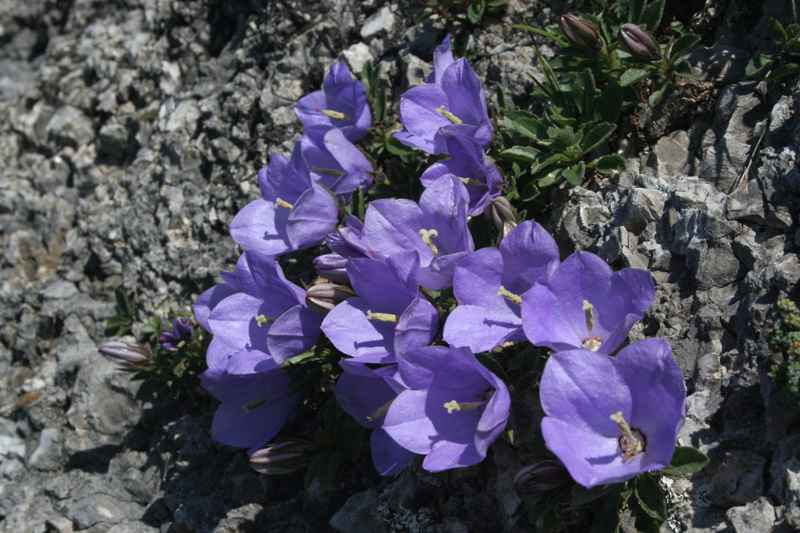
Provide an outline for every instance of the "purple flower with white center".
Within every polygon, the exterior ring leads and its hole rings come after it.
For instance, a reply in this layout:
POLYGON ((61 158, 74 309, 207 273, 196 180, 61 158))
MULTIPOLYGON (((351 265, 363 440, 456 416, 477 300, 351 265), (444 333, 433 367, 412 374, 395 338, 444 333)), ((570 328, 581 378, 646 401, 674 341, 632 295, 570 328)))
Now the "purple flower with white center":
POLYGON ((381 476, 394 475, 413 462, 413 454, 392 440, 381 426, 389 407, 400 392, 407 389, 400 376, 396 365, 388 365, 373 369, 354 360, 343 360, 338 362, 345 372, 338 380, 335 391, 337 403, 360 424, 368 428, 374 428, 371 437, 371 448, 373 463, 381 476))
POLYGON ((419 255, 414 251, 395 254, 384 261, 361 258, 349 259, 347 270, 352 286, 358 297, 350 298, 336 306, 325 318, 321 329, 338 350, 364 363, 395 363, 395 354, 430 344, 439 328, 439 314, 419 290, 419 255))
POLYGON ((257 251, 270 256, 276 256, 288 252, 303 249, 319 244, 326 234, 334 230, 339 220, 339 213, 337 203, 332 194, 320 184, 312 180, 308 166, 302 155, 302 141, 297 141, 290 160, 278 153, 272 156, 268 165, 259 171, 258 180, 263 198, 250 202, 234 217, 230 227, 231 236, 245 249, 257 251))
POLYGON ((334 129, 327 131, 321 140, 315 140, 307 135, 300 138, 301 152, 308 166, 311 179, 319 183, 342 199, 345 203, 349 203, 352 192, 358 188, 364 192, 374 183, 370 174, 374 169, 362 151, 346 138, 341 130, 334 129))
POLYGON ((551 347, 555 352, 579 348, 611 354, 625 341, 630 330, 652 303, 656 294, 650 271, 628 268, 613 273, 606 262, 594 254, 579 251, 570 256, 545 278, 541 278, 522 298, 522 321, 526 336, 534 345, 551 347))
POLYGON ((405 129, 394 134, 399 141, 408 146, 417 147, 426 152, 434 154, 447 153, 447 134, 456 134, 472 138, 484 149, 491 144, 493 127, 488 115, 485 95, 479 80, 465 58, 461 58, 449 66, 442 75, 441 82, 413 87, 401 96, 400 117, 405 129))
POLYGON ((186 342, 191 339, 192 333, 194 328, 188 319, 180 317, 171 317, 173 328, 172 332, 162 332, 159 337, 159 342, 163 348, 172 351, 176 351, 186 342))
POLYGON ((367 99, 366 87, 359 81, 353 79, 347 66, 342 62, 334 62, 323 83, 323 88, 300 99, 295 107, 295 112, 305 128, 306 134, 314 138, 321 139, 330 129, 339 129, 348 140, 355 142, 364 137, 373 122, 367 99))
POLYGON ((445 175, 434 182, 422 193, 419 204, 407 199, 382 199, 371 202, 365 216, 364 234, 372 250, 385 257, 407 250, 416 250, 421 258, 420 285, 428 290, 444 290, 452 285, 453 272, 457 264, 475 249, 467 224, 467 216, 469 197, 466 188, 455 175, 445 175))
POLYGON ((627 346, 615 357, 583 350, 571 350, 554 354, 547 362, 541 381, 540 398, 546 416, 542 421, 542 432, 547 446, 564 464, 575 481, 588 488, 599 485, 627 481, 642 472, 667 467, 672 457, 678 432, 684 423, 686 393, 680 369, 670 357, 671 347, 664 339, 645 339, 627 346))
MULTIPOLYGON (((215 286, 207 291, 195 302, 194 309, 199 321, 214 335, 215 339, 236 352, 254 350, 266 352, 279 364, 288 358, 308 350, 315 344, 319 336, 322 317, 308 308, 305 303, 306 291, 287 280, 276 261, 259 253, 250 251, 243 253, 238 262, 234 285, 215 286)), ((215 365, 225 358, 221 355, 213 355, 215 365)), ((207 360, 212 357, 212 346, 210 346, 207 360)), ((215 351, 220 348, 212 342, 215 351)), ((209 367, 215 366, 209 360, 209 367)))
POLYGON ((255 351, 242 351, 229 356, 226 364, 221 364, 209 369, 200 376, 202 386, 222 402, 215 413, 212 425, 212 438, 217 441, 234 447, 249 448, 248 453, 253 453, 267 443, 280 429, 289 417, 299 401, 299 395, 289 396, 288 388, 290 375, 279 369, 277 363, 266 353, 255 351))
POLYGON ((452 345, 467 346, 475 353, 491 350, 504 342, 526 341, 522 328, 521 309, 522 295, 541 277, 558 264, 559 255, 557 246, 551 235, 534 221, 525 221, 512 230, 502 241, 499 248, 486 248, 478 250, 465 259, 456 267, 454 277, 454 293, 460 305, 453 310, 447 320, 444 330, 444 340, 452 345))
POLYGON ((479 363, 467 348, 423 347, 403 353, 399 360, 400 375, 409 389, 401 392, 390 406, 383 426, 390 437, 409 451, 426 456, 422 467, 433 472, 476 464, 485 458, 488 448, 505 428, 509 416, 510 396, 504 383, 479 363))
POLYGON ((476 215, 482 213, 491 199, 500 195, 503 179, 492 158, 485 155, 480 145, 472 139, 464 136, 447 134, 446 139, 447 151, 451 158, 433 164, 421 175, 420 180, 426 188, 430 186, 440 177, 447 174, 452 174, 458 177, 466 187, 469 197, 469 216, 476 215))
POLYGON ((435 48, 433 55, 433 72, 425 79, 425 83, 429 84, 434 83, 440 83, 443 75, 447 68, 455 62, 454 56, 450 46, 451 34, 447 34, 447 35, 440 45, 435 48))

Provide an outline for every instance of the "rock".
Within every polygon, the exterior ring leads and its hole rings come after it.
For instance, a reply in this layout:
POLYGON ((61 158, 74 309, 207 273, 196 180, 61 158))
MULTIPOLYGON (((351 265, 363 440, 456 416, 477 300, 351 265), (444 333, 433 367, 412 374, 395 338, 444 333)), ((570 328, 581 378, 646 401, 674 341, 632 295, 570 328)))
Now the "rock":
POLYGON ((116 123, 107 123, 100 129, 98 148, 99 153, 106 155, 116 160, 122 160, 129 156, 129 151, 130 147, 128 133, 127 129, 123 125, 116 123))
POLYGON ((387 531, 383 521, 377 511, 378 504, 377 493, 373 488, 369 490, 355 494, 348 499, 339 511, 334 514, 330 521, 330 526, 337 531, 341 533, 359 533, 364 531, 377 532, 379 533, 387 531))
POLYGON ((76 148, 88 144, 95 137, 93 125, 90 119, 74 106, 66 105, 57 110, 50 119, 46 127, 46 133, 49 139, 62 146, 69 146, 76 148))
POLYGON ((764 487, 763 470, 766 460, 762 456, 747 450, 733 450, 725 454, 721 463, 711 479, 711 491, 709 495, 712 503, 722 506, 742 505, 756 500, 763 492, 764 487))
POLYGON ((391 10, 388 6, 384 6, 366 20, 362 27, 361 26, 360 35, 365 39, 382 32, 391 33, 395 22, 395 17, 391 10))
POLYGON ((735 507, 728 509, 726 516, 733 529, 738 533, 764 532, 771 531, 776 520, 776 516, 775 509, 766 497, 762 497, 745 506, 735 507))
POLYGON ((690 149, 690 140, 688 134, 681 130, 677 130, 668 136, 660 139, 653 148, 645 164, 653 173, 653 177, 667 176, 677 174, 694 175, 699 162, 690 149))
POLYGON ((360 74, 365 64, 373 62, 374 58, 366 44, 360 42, 351 46, 342 52, 343 57, 348 64, 353 73, 360 74))
POLYGON ((691 50, 686 59, 693 66, 693 77, 699 81, 714 81, 721 84, 728 84, 742 79, 745 67, 751 55, 746 49, 720 43, 710 47, 698 46, 691 50))

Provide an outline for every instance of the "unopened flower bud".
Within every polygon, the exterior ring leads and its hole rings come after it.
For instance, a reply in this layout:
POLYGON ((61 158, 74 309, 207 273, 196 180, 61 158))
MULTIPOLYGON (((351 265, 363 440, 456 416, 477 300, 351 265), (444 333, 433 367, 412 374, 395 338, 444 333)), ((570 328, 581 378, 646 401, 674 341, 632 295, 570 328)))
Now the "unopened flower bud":
POLYGON ((347 259, 337 254, 324 254, 314 258, 314 263, 317 274, 321 277, 337 283, 347 283, 349 280, 346 270, 347 259))
POLYGON ((354 291, 350 288, 330 283, 320 283, 309 288, 306 295, 306 305, 313 311, 324 316, 338 304, 347 299, 355 296, 354 291))
POLYGON ((250 456, 250 466, 259 473, 271 475, 279 475, 288 474, 302 469, 306 467, 308 463, 308 458, 305 443, 298 441, 286 441, 257 451, 250 456))
POLYGON ((618 38, 621 48, 636 58, 644 60, 649 60, 656 56, 660 56, 658 44, 652 35, 637 25, 631 23, 627 23, 622 25, 618 33, 618 38))
POLYGON ((503 224, 498 236, 495 246, 499 248, 504 238, 517 226, 516 222, 511 221, 507 219, 503 224))
POLYGON ((549 460, 544 460, 523 468, 516 476, 514 482, 515 490, 520 498, 541 496, 548 492, 558 488, 562 486, 568 482, 570 478, 565 468, 555 461, 549 460))
POLYGON ((562 32, 571 43, 579 47, 591 50, 599 51, 603 49, 605 45, 604 41, 600 36, 595 25, 588 21, 580 18, 572 14, 564 14, 559 20, 559 26, 562 32))
POLYGON ((121 369, 130 370, 142 370, 150 363, 152 355, 148 348, 139 344, 119 342, 112 342, 101 345, 98 349, 101 355, 113 363, 117 364, 121 369))
POLYGON ((499 196, 490 200, 484 211, 486 217, 498 230, 502 230, 503 225, 505 221, 516 221, 516 211, 507 198, 499 196))

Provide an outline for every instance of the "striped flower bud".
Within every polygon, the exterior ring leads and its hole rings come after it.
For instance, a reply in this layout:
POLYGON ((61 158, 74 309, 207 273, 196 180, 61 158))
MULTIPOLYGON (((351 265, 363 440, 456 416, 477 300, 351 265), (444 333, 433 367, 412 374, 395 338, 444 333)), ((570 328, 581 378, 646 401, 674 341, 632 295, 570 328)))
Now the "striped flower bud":
POLYGON ((305 443, 298 441, 286 441, 257 451, 250 456, 250 466, 259 473, 270 475, 279 475, 288 474, 302 469, 306 467, 308 463, 308 458, 305 443))
POLYGON ((132 370, 136 371, 144 369, 150 363, 152 355, 148 348, 139 344, 120 342, 112 342, 101 345, 98 349, 101 355, 124 370, 132 370))
POLYGON ((605 44, 603 40, 600 36, 595 25, 588 21, 580 18, 572 14, 564 14, 559 20, 559 26, 562 32, 573 45, 590 50, 600 51, 604 48, 605 44))
POLYGON ((548 492, 560 487, 567 483, 570 478, 565 468, 555 461, 549 460, 544 460, 524 468, 515 476, 514 485, 517 494, 520 498, 541 496, 548 492))
POLYGON ((309 288, 306 295, 306 305, 314 312, 324 316, 337 305, 348 298, 355 296, 354 291, 350 288, 330 283, 320 283, 309 288))
POLYGON ((638 59, 647 60, 660 56, 658 44, 652 35, 640 27, 634 24, 627 23, 622 25, 618 33, 618 38, 621 48, 638 59))

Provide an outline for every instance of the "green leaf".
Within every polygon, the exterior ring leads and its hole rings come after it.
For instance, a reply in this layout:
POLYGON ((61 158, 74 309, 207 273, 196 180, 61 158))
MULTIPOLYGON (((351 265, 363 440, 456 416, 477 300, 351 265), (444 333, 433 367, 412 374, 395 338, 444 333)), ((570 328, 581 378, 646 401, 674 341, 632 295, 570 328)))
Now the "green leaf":
POLYGON ((586 166, 584 162, 582 161, 575 165, 570 167, 563 170, 562 175, 567 181, 573 185, 578 186, 582 184, 585 173, 586 166))
POLYGON ((793 63, 788 63, 778 68, 769 75, 766 79, 766 81, 771 81, 779 79, 788 76, 792 75, 800 70, 800 65, 793 63))
POLYGON ((658 521, 640 510, 635 519, 634 526, 636 530, 641 533, 660 533, 660 526, 658 521))
POLYGON ((640 24, 642 16, 644 12, 646 4, 646 0, 630 0, 628 4, 628 23, 640 24))
POLYGON ((625 87, 640 82, 652 76, 652 69, 644 68, 632 68, 623 73, 620 79, 620 86, 625 87))
POLYGON ((501 157, 508 159, 530 163, 536 162, 542 154, 540 151, 532 147, 526 146, 514 146, 500 153, 501 157))
POLYGON ((498 105, 499 109, 507 113, 510 109, 507 101, 505 95, 506 94, 499 83, 496 87, 496 93, 498 105))
POLYGON ((771 36, 781 43, 785 42, 789 39, 786 31, 783 26, 778 20, 771 16, 768 20, 768 30, 771 36))
POLYGON ((386 92, 384 87, 381 87, 378 92, 376 97, 373 103, 373 110, 376 123, 381 123, 385 119, 386 113, 386 92))
POLYGON ((690 33, 679 38, 675 41, 670 50, 669 63, 670 65, 675 63, 678 59, 687 53, 700 42, 701 38, 698 36, 690 33))
POLYGON ((547 31, 541 29, 526 25, 512 25, 512 28, 519 29, 539 34, 548 38, 558 43, 563 46, 568 46, 568 43, 563 39, 557 35, 547 31))
POLYGON ((746 76, 752 76, 763 69, 767 66, 772 63, 773 59, 771 55, 764 54, 760 54, 751 58, 748 62, 746 66, 745 73, 746 76))
POLYGON ((140 329, 140 333, 144 335, 151 335, 159 332, 160 326, 160 321, 159 317, 153 317, 150 321, 144 324, 140 329))
POLYGON ((645 11, 642 18, 641 23, 650 33, 655 33, 661 21, 663 15, 665 0, 657 0, 649 5, 645 11))
POLYGON ((481 364, 498 377, 506 383, 510 382, 508 376, 501 365, 494 359, 490 356, 484 353, 475 354, 476 358, 481 364))
POLYGON ((676 448, 669 466, 662 470, 661 473, 668 475, 690 474, 698 471, 705 467, 709 462, 709 458, 697 449, 690 447, 679 447, 676 448))
POLYGON ((590 70, 586 68, 577 77, 572 86, 573 98, 581 117, 587 116, 591 114, 593 108, 596 88, 594 78, 590 70))
POLYGON ((650 516, 661 521, 667 520, 665 496, 661 488, 652 478, 645 474, 641 474, 636 477, 636 484, 634 493, 642 509, 650 516))
POLYGON ((612 80, 598 98, 595 103, 594 116, 595 120, 612 123, 616 123, 620 115, 622 103, 622 89, 618 83, 612 80))
POLYGON ((594 169, 602 174, 614 174, 626 170, 627 166, 625 159, 618 154, 609 154, 598 159, 588 165, 589 167, 594 169))
POLYGON ((577 483, 572 490, 572 503, 577 506, 591 502, 601 497, 610 489, 610 485, 601 485, 591 488, 587 488, 577 483))
POLYGON ((541 120, 530 112, 518 110, 519 111, 512 111, 504 117, 504 123, 507 128, 533 140, 548 139, 547 131, 541 120))
POLYGON ((135 321, 136 318, 136 308, 132 301, 122 287, 119 287, 116 292, 116 310, 119 315, 128 317, 135 321))
POLYGON ((587 134, 582 143, 583 153, 586 154, 590 153, 594 150, 611 135, 616 128, 615 124, 608 123, 604 122, 597 125, 587 134))
POLYGON ((786 27, 786 31, 789 39, 794 39, 800 36, 800 25, 796 24, 792 23, 794 24, 790 24, 786 27))
POLYGON ((649 106, 655 107, 661 100, 666 92, 671 86, 669 83, 665 83, 665 84, 651 94, 648 99, 649 106))
POLYGON ((673 66, 673 72, 678 75, 685 78, 690 77, 693 73, 692 67, 689 61, 680 61, 677 65, 673 66))
POLYGON ((478 23, 483 15, 486 5, 485 0, 471 2, 468 8, 467 13, 469 21, 473 24, 478 24, 478 23))
POLYGON ((595 516, 595 518, 592 524, 592 530, 596 533, 617 533, 619 530, 619 510, 617 506, 608 505, 604 505, 595 516))

